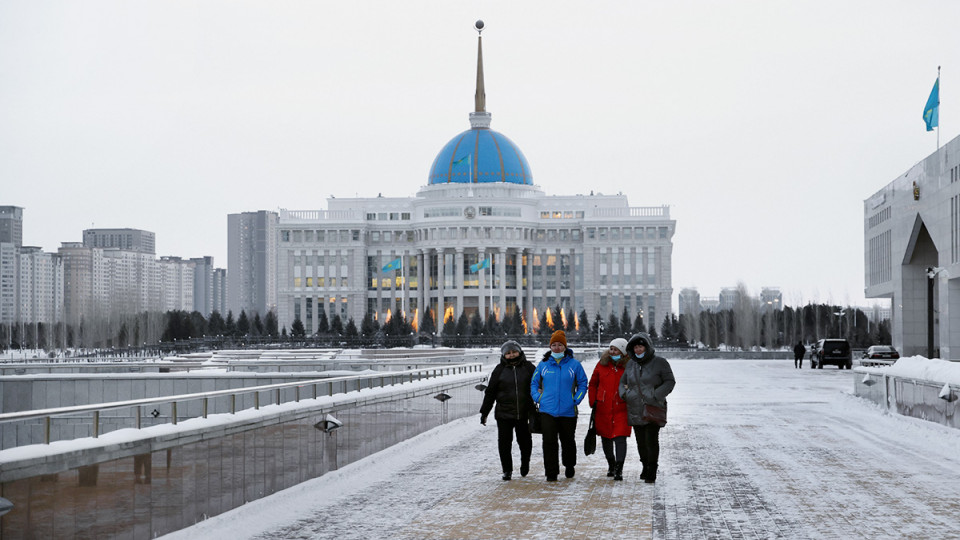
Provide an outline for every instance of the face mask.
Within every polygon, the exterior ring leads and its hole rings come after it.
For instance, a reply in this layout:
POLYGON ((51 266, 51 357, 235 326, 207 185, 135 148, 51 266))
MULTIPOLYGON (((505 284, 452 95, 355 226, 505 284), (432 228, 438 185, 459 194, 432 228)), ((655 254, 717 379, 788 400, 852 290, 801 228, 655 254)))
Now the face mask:
POLYGON ((551 355, 553 358, 558 360, 564 357, 564 353, 552 352, 551 355))
POLYGON ((619 360, 621 357, 621 355, 611 355, 611 359, 615 360, 619 360))
POLYGON ((645 351, 643 354, 637 355, 638 354, 634 353, 635 358, 640 359, 642 359, 645 355, 645 351))

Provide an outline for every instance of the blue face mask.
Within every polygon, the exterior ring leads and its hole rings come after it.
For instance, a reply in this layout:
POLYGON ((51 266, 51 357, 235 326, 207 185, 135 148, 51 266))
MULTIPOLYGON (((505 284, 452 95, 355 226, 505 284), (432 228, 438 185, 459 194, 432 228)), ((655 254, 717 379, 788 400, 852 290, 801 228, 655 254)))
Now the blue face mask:
POLYGON ((635 352, 634 355, 634 357, 638 359, 642 359, 645 355, 645 352, 639 355, 638 356, 635 352))
POLYGON ((564 353, 560 352, 561 353, 556 352, 552 352, 551 355, 553 358, 558 360, 564 357, 564 353))
POLYGON ((611 359, 615 360, 619 360, 621 357, 621 355, 610 355, 611 359))

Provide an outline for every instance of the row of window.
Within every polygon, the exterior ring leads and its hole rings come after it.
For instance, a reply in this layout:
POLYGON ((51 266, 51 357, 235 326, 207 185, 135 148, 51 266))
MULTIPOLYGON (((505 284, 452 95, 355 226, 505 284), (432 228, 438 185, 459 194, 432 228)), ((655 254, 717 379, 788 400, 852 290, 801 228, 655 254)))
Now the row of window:
POLYGON ((553 211, 540 211, 540 219, 584 219, 584 211, 581 210, 575 211, 568 210, 564 211, 555 210, 553 211))
POLYGON ((408 212, 382 212, 378 213, 366 213, 366 221, 395 221, 400 220, 407 221, 411 219, 411 214, 408 212))
MULTIPOLYGON (((531 234, 536 241, 581 241, 581 233, 579 229, 538 229, 491 227, 450 227, 435 229, 424 229, 418 232, 423 240, 517 239, 530 240, 531 234)), ((614 241, 649 240, 668 239, 668 227, 591 227, 586 230, 587 240, 614 241)), ((361 230, 285 230, 280 233, 281 243, 291 243, 358 242, 361 238, 361 230)), ((400 231, 370 231, 367 237, 370 243, 389 243, 414 242, 417 236, 414 230, 400 231)))

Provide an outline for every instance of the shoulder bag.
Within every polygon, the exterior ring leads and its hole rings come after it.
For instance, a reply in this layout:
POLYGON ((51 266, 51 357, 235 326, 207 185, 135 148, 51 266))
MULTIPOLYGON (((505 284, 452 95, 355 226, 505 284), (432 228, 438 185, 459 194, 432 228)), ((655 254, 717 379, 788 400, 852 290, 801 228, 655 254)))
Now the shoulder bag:
POLYGON ((658 425, 661 427, 665 426, 667 422, 667 409, 644 403, 642 410, 642 415, 641 420, 648 423, 653 423, 658 425))
POLYGON ((587 456, 594 454, 596 450, 596 440, 597 434, 595 424, 596 409, 594 408, 591 413, 588 429, 583 443, 584 453, 587 456))

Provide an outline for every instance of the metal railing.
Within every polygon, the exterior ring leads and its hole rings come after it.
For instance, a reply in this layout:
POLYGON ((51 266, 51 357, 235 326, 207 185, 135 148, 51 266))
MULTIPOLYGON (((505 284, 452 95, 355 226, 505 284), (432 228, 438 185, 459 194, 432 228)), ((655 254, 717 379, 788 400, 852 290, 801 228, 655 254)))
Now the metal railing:
POLYGON ((356 381, 356 390, 389 386, 449 375, 479 372, 483 369, 481 363, 470 363, 412 370, 327 378, 233 389, 85 405, 43 409, 0 414, 0 424, 37 419, 43 419, 44 444, 50 444, 51 422, 54 417, 92 413, 91 437, 98 438, 100 433, 100 412, 127 408, 136 409, 136 428, 141 429, 143 406, 170 404, 170 423, 177 424, 180 419, 177 409, 179 403, 199 400, 202 405, 202 417, 207 419, 210 399, 228 395, 230 404, 230 414, 236 414, 237 395, 254 394, 254 409, 260 410, 262 394, 270 394, 276 406, 291 400, 283 400, 284 390, 294 389, 294 402, 299 402, 303 396, 303 389, 307 389, 307 399, 348 392, 348 383, 356 381))

